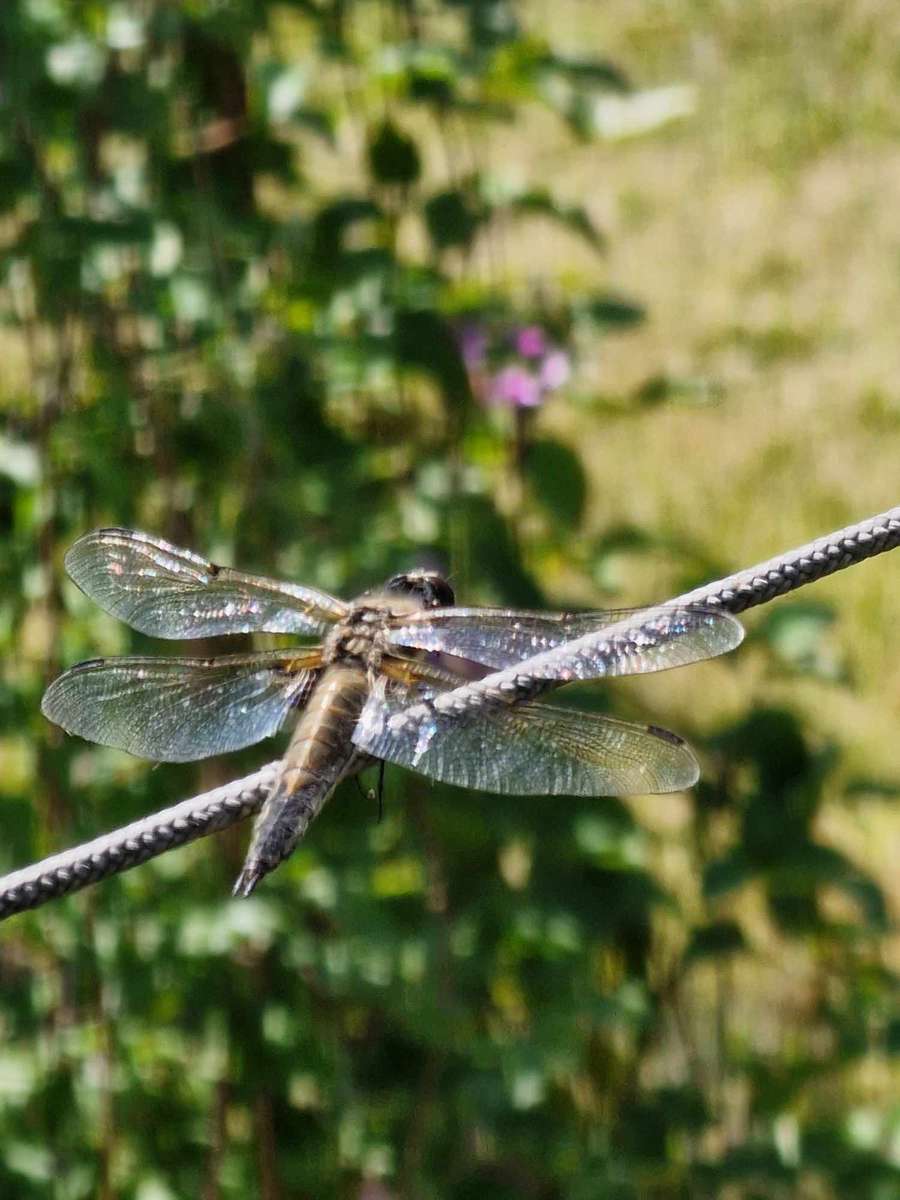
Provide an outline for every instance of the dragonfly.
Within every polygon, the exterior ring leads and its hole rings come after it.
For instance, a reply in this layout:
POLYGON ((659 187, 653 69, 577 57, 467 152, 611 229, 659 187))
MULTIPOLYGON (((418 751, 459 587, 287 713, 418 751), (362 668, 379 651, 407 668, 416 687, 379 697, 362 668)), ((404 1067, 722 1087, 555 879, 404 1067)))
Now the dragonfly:
POLYGON ((602 796, 680 791, 692 786, 700 775, 697 760, 684 739, 658 726, 540 702, 541 693, 575 680, 649 673, 701 661, 735 648, 744 636, 740 623, 726 612, 674 605, 578 613, 457 606, 451 584, 438 573, 419 569, 397 575, 349 602, 312 587, 237 571, 144 532, 106 527, 79 538, 65 555, 66 571, 81 590, 107 612, 143 634, 165 639, 198 639, 256 633, 297 635, 298 643, 286 648, 193 657, 138 656, 95 658, 76 664, 52 682, 42 698, 42 713, 69 733, 158 762, 192 761, 244 748, 275 734, 294 717, 293 732, 259 816, 233 893, 248 897, 262 878, 290 855, 338 783, 378 760, 411 768, 438 782, 497 793, 602 796))

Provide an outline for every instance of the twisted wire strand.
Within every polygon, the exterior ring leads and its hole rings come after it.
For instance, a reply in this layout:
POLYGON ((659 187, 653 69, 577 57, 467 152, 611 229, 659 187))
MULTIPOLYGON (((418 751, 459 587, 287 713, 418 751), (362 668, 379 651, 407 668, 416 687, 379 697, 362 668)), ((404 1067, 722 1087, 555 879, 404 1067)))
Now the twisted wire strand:
POLYGON ((0 920, 52 900, 129 869, 169 850, 231 826, 260 809, 275 779, 279 764, 276 760, 248 776, 179 803, 76 847, 0 878, 0 920))
POLYGON ((667 607, 718 609, 734 615, 899 544, 900 532, 897 527, 899 507, 713 583, 708 584, 608 626, 579 637, 425 701, 413 704, 391 717, 389 723, 394 732, 409 734, 433 726, 435 717, 455 719, 480 710, 484 704, 507 705, 530 701, 574 678, 590 678, 617 673, 608 669, 620 654, 629 655, 638 647, 656 644, 667 637, 663 616, 667 607), (580 661, 588 663, 596 673, 579 675, 574 668, 580 661), (563 665, 568 669, 565 675, 556 673, 563 665))
MULTIPOLYGON (((173 848, 234 825, 260 809, 275 778, 279 763, 271 762, 253 774, 187 800, 93 840, 0 878, 0 920, 39 905, 138 865, 173 848)), ((900 506, 885 512, 835 532, 673 599, 670 604, 718 609, 737 614, 900 545, 900 506)), ((446 696, 465 696, 470 685, 464 685, 446 696)), ((590 635, 600 643, 606 631, 590 635)), ((527 672, 527 661, 517 665, 518 671, 527 672)), ((493 678, 489 676, 479 682, 482 687, 493 678)))

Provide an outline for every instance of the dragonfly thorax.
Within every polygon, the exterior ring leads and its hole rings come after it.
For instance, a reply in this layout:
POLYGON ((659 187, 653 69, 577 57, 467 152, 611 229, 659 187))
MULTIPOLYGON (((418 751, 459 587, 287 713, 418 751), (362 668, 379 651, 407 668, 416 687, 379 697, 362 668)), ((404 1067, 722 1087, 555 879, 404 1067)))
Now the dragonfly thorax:
POLYGON ((392 614, 388 609, 365 605, 361 605, 352 609, 344 620, 334 627, 326 639, 323 648, 323 661, 326 665, 341 662, 351 662, 373 671, 378 668, 384 651, 384 635, 392 614))

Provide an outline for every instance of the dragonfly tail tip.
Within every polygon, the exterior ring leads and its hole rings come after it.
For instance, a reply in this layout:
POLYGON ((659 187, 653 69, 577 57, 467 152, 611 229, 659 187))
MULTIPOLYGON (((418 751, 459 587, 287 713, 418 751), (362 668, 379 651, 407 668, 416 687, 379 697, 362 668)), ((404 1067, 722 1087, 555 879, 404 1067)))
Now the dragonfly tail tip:
POLYGON ((249 867, 245 867, 239 875, 232 890, 232 896, 237 897, 246 898, 250 896, 265 873, 257 868, 249 867))

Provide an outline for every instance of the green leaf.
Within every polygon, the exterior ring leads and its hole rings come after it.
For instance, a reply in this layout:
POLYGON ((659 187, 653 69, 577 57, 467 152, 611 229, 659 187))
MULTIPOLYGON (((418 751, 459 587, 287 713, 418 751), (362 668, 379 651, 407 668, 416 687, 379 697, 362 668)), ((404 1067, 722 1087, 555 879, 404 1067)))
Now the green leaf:
POLYGON ((456 500, 454 516, 458 519, 467 549, 480 574, 490 582, 492 591, 505 602, 528 607, 541 607, 544 602, 543 592, 522 562, 520 554, 507 524, 500 516, 491 500, 481 496, 467 496, 456 500))
POLYGON ((690 962, 707 958, 722 958, 747 949, 743 934, 738 924, 730 920, 720 920, 694 930, 691 940, 685 952, 685 961, 690 962))
POLYGON ((376 130, 370 140, 368 156, 370 169, 374 179, 382 184, 409 185, 416 181, 420 174, 420 157, 415 141, 403 132, 390 120, 386 120, 376 130))
POLYGON ((632 87, 625 73, 609 60, 571 57, 549 53, 540 60, 540 64, 544 69, 560 75, 574 83, 591 85, 592 87, 626 93, 632 87))
POLYGON ((291 116, 292 122, 314 133, 330 146, 335 146, 335 124, 333 116, 330 112, 322 108, 307 106, 301 106, 291 116))
POLYGON ((434 248, 439 251, 454 247, 469 247, 485 215, 476 205, 470 195, 458 189, 442 192, 432 197, 426 202, 424 211, 426 226, 434 248))
POLYGON ((882 799, 896 799, 900 794, 900 782, 866 777, 859 777, 849 780, 844 790, 844 794, 849 797, 868 797, 882 799))
POLYGON ((524 472, 532 497, 562 528, 573 530, 580 525, 584 511, 587 493, 587 480, 580 458, 567 446, 552 440, 540 440, 527 447, 524 459, 524 472))
POLYGON ((535 188, 522 193, 507 201, 505 207, 512 213, 522 215, 540 215, 548 218, 581 237, 594 249, 601 249, 604 244, 604 238, 594 225, 586 209, 579 205, 566 205, 559 202, 545 188, 535 188))
POLYGON ((646 311, 642 306, 632 301, 608 294, 601 294, 588 299, 586 303, 579 304, 578 311, 589 321, 600 328, 620 331, 641 324, 646 318, 646 311))
POLYGON ((833 649, 829 647, 826 638, 827 631, 834 622, 834 614, 829 605, 819 602, 795 602, 775 608, 755 631, 754 638, 763 640, 782 664, 790 669, 834 681, 844 677, 845 670, 833 649))
POLYGON ((703 894, 706 899, 712 900, 740 888, 753 877, 754 872, 745 854, 740 849, 728 852, 721 857, 709 863, 703 873, 703 894))
POLYGON ((440 387, 448 412, 457 411, 471 402, 471 393, 467 371, 461 357, 456 337, 450 325, 435 311, 422 310, 402 310, 397 313, 395 343, 398 360, 401 364, 416 367, 431 376, 440 387))
POLYGON ((676 403, 693 407, 703 407, 719 403, 724 398, 725 390, 722 384, 704 377, 681 377, 659 374, 648 378, 633 394, 633 398, 641 408, 653 408, 666 403, 676 403))
POLYGON ((332 277, 335 272, 351 271, 356 275, 355 265, 361 255, 374 255, 385 263, 387 252, 378 247, 347 249, 346 243, 349 233, 362 223, 368 221, 377 222, 381 215, 381 209, 370 199, 352 197, 343 197, 323 206, 316 215, 311 225, 309 241, 309 265, 316 273, 321 273, 322 281, 329 290, 334 284, 332 277))

